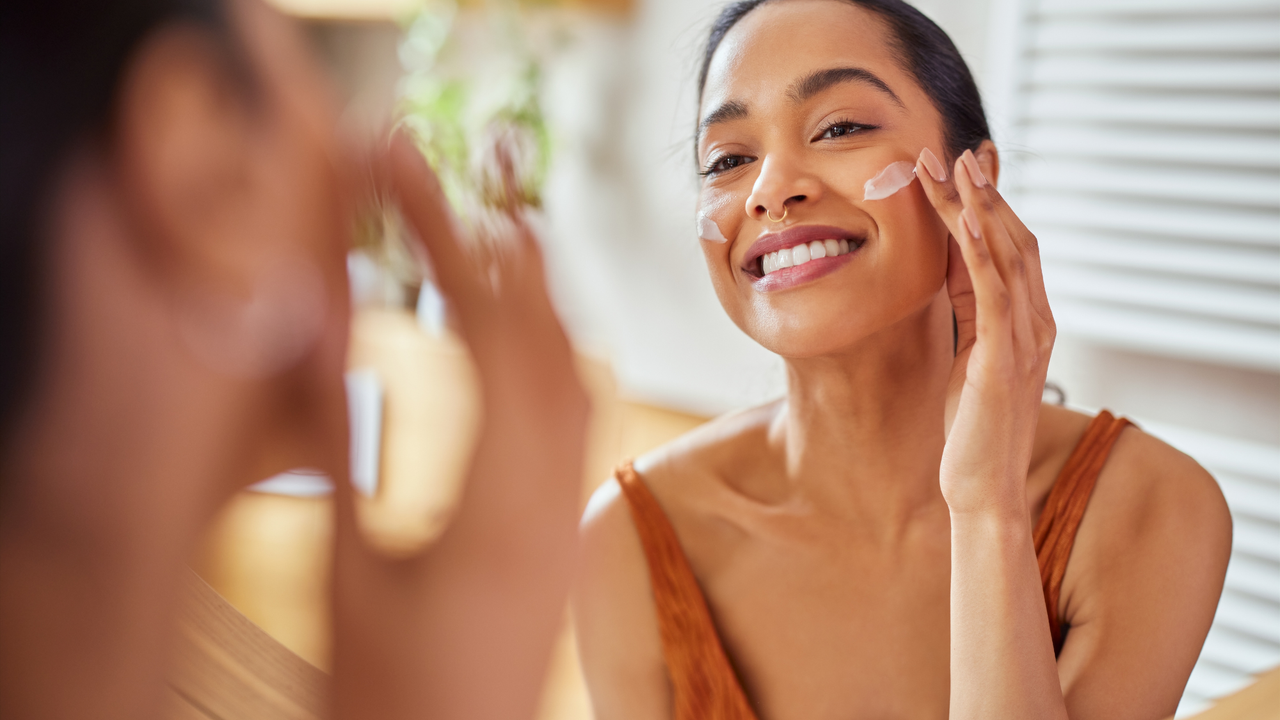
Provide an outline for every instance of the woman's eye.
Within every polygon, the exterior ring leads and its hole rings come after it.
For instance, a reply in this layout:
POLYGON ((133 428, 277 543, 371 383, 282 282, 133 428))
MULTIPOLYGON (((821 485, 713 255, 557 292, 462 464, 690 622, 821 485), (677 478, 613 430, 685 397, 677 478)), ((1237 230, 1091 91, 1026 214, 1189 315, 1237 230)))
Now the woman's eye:
POLYGON ((737 155, 727 155, 711 160, 702 173, 703 177, 728 171, 742 166, 751 162, 751 158, 737 155))
POLYGON ((850 122, 839 122, 826 127, 817 139, 831 139, 851 135, 861 130, 866 129, 866 126, 850 122))

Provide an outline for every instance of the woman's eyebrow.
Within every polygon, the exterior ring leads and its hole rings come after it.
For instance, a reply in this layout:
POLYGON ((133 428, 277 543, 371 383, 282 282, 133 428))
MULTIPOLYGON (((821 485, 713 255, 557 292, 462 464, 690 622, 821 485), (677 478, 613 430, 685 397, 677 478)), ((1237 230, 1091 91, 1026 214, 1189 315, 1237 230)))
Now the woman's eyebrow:
POLYGON ((853 67, 842 67, 815 71, 792 83, 788 93, 794 102, 801 103, 829 88, 840 83, 853 82, 869 85, 881 91, 901 107, 906 106, 887 84, 876 75, 865 69, 853 67))
POLYGON ((700 139, 708 128, 715 124, 745 118, 749 114, 747 106, 740 101, 732 100, 721 105, 702 120, 698 126, 696 137, 700 139))

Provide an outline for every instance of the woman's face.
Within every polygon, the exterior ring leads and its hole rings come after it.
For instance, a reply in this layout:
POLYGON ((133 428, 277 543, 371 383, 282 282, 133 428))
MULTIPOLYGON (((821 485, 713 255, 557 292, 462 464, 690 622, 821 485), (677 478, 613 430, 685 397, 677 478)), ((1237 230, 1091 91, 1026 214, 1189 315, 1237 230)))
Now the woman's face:
POLYGON ((701 241, 715 290, 725 310, 738 326, 765 347, 788 358, 812 357, 838 352, 929 307, 942 289, 947 267, 947 231, 916 181, 885 199, 864 200, 864 184, 895 161, 913 164, 925 146, 945 159, 940 115, 914 79, 900 67, 886 26, 879 16, 840 0, 787 0, 763 5, 745 16, 726 36, 711 60, 699 114, 698 157, 704 173, 700 183, 699 215, 713 221, 727 242, 701 241), (848 242, 849 252, 787 268, 763 267, 766 254, 826 239, 848 242))

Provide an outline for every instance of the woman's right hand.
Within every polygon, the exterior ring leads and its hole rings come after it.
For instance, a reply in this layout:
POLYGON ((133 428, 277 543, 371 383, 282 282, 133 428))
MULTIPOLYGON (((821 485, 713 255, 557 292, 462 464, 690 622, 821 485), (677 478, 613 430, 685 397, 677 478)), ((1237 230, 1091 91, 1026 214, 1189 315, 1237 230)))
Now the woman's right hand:
POLYGON ((465 248, 436 177, 410 139, 396 134, 376 171, 430 258, 438 285, 477 369, 482 397, 482 425, 460 502, 443 536, 417 556, 405 559, 388 558, 361 542, 349 498, 340 512, 335 564, 335 717, 530 718, 536 706, 553 643, 561 622, 574 561, 589 402, 575 371, 572 349, 548 298, 541 253, 531 232, 516 216, 515 233, 483 267, 465 248))

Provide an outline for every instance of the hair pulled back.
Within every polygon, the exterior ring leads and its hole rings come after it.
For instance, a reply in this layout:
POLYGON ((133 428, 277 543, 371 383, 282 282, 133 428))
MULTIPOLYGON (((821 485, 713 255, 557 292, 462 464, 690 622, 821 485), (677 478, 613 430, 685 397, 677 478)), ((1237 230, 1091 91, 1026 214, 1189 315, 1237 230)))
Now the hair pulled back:
MULTIPOLYGON (((947 154, 952 160, 968 149, 975 149, 991 136, 979 91, 968 67, 952 40, 937 24, 904 0, 839 0, 875 13, 887 23, 901 65, 922 88, 942 117, 947 154)), ((763 4, 785 0, 739 0, 724 7, 712 26, 701 63, 698 79, 698 101, 700 106, 712 58, 726 35, 742 18, 763 4)))

